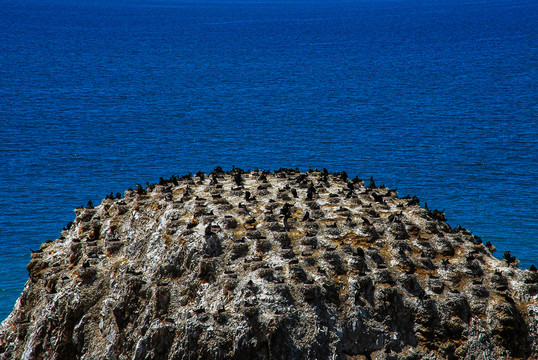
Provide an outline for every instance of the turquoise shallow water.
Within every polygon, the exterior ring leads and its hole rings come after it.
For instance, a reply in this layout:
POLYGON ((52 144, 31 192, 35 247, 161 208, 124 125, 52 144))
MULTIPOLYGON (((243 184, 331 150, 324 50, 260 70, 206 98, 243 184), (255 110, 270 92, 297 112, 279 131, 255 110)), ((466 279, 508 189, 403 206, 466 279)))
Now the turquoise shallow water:
POLYGON ((399 189, 399 195, 416 194, 432 208, 444 209, 450 225, 462 225, 498 247, 498 256, 508 249, 521 260, 522 268, 538 262, 537 132, 538 88, 538 4, 534 1, 373 1, 324 3, 320 2, 232 2, 140 1, 128 2, 12 1, 0 0, 0 259, 0 319, 8 315, 26 280, 30 249, 37 249, 40 243, 58 237, 63 226, 74 218, 73 208, 91 200, 97 204, 106 194, 125 190, 137 183, 156 182, 159 177, 234 165, 244 168, 314 167, 346 172, 399 189))

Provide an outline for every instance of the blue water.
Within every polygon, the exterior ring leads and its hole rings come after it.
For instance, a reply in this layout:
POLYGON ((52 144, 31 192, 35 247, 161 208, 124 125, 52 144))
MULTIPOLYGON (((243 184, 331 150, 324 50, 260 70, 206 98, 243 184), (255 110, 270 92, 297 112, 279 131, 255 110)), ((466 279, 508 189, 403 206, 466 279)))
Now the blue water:
POLYGON ((538 262, 538 3, 534 0, 368 1, 228 2, 146 1, 12 1, 0 0, 0 320, 9 314, 26 281, 30 251, 44 241, 57 238, 63 226, 74 218, 73 208, 91 200, 97 204, 106 194, 125 190, 137 183, 156 182, 160 176, 210 170, 216 166, 249 168, 314 167, 346 172, 400 189, 399 195, 416 194, 432 208, 445 209, 450 225, 460 224, 498 247, 498 256, 508 249, 521 260, 521 268, 538 262))

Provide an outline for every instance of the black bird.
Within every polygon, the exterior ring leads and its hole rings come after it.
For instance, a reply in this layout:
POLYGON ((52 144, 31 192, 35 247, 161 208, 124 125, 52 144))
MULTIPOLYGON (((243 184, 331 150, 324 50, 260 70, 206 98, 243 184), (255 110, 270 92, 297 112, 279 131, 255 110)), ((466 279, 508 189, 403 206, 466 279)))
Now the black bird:
POLYGON ((315 193, 316 192, 314 187, 312 183, 311 183, 308 188, 307 191, 307 195, 306 199, 310 201, 311 199, 312 201, 313 196, 315 193))
POLYGON ((506 263, 510 264, 516 261, 516 257, 515 256, 511 256, 511 252, 509 251, 505 251, 504 254, 504 259, 508 262, 506 263))
POLYGON ((348 178, 348 176, 346 172, 344 171, 342 171, 340 176, 341 176, 342 181, 347 182, 348 178))
POLYGON ((285 203, 280 211, 280 214, 285 216, 287 215, 291 216, 291 207, 294 206, 288 203, 285 203))
POLYGON ((208 225, 205 230, 205 236, 208 237, 215 234, 212 232, 211 225, 208 225))
POLYGON ((371 188, 376 188, 376 185, 374 181, 373 176, 371 176, 370 181, 370 185, 369 183, 368 188, 373 189, 371 188))
POLYGON ((245 199, 246 201, 250 201, 250 197, 251 195, 250 191, 247 190, 245 193, 245 199))
POLYGON ((154 190, 154 186, 153 184, 149 184, 149 182, 146 182, 146 189, 149 189, 150 192, 154 190))
POLYGON ((121 199, 121 194, 122 193, 118 192, 116 194, 116 199, 121 199))
POLYGON ((140 184, 136 184, 137 188, 137 193, 138 195, 142 195, 146 194, 146 192, 142 187, 140 184))
POLYGON ((374 192, 372 192, 371 195, 377 203, 385 204, 383 203, 385 203, 383 199, 383 195, 377 194, 374 192))
POLYGON ((298 198, 298 195, 296 189, 292 188, 294 189, 291 189, 291 191, 292 195, 296 198, 298 198))
POLYGON ((94 205, 92 201, 90 199, 87 204, 87 208, 92 209, 94 208, 94 205))
POLYGON ((310 215, 308 211, 307 211, 302 219, 302 221, 306 221, 309 220, 310 215))
POLYGON ((530 271, 535 272, 537 271, 537 268, 533 265, 532 264, 529 268, 530 271))
POLYGON ((328 181, 328 176, 329 174, 326 168, 324 168, 322 174, 321 181, 327 183, 328 181))
POLYGON ((216 174, 213 171, 210 176, 211 176, 211 178, 210 185, 214 185, 218 184, 218 182, 216 174))
POLYGON ((307 177, 307 175, 306 174, 302 174, 298 176, 297 175, 296 180, 295 178, 296 183, 300 183, 304 181, 307 177))
POLYGON ((235 171, 234 176, 234 182, 235 182, 237 186, 241 186, 243 182, 242 176, 240 171, 235 171))
MULTIPOLYGON (((434 209, 433 211, 429 211, 429 215, 434 219, 440 221, 446 221, 444 210, 438 211, 440 210, 434 209)), ((481 239, 480 242, 478 243, 481 243, 481 239)))

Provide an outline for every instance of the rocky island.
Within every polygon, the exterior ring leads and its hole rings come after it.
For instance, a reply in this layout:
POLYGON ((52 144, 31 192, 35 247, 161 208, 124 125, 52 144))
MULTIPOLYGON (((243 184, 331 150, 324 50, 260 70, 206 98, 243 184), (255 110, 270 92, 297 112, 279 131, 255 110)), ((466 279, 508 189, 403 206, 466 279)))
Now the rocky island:
POLYGON ((76 219, 67 225, 58 239, 43 244, 28 263, 29 279, 13 311, 0 327, 0 359, 441 359, 538 359, 538 274, 535 268, 521 270, 509 252, 502 261, 492 256, 494 247, 465 229, 448 225, 443 212, 421 206, 418 197, 398 197, 394 190, 339 173, 285 169, 272 172, 215 169, 209 174, 200 173, 167 179, 126 191, 124 196, 111 194, 99 204, 75 209, 76 219))

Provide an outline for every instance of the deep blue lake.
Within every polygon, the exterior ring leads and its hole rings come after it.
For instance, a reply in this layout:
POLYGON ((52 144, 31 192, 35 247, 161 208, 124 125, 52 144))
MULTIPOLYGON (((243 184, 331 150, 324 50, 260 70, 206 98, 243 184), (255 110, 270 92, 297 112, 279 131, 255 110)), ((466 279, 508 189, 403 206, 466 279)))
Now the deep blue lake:
POLYGON ((315 168, 346 172, 399 190, 399 196, 416 195, 431 208, 444 209, 450 225, 461 225, 497 247, 497 257, 509 249, 524 269, 538 260, 538 1, 505 1, 456 0, 446 1, 224 1, 54 1, 0 0, 0 320, 8 316, 26 281, 30 250, 58 237, 63 226, 74 219, 73 209, 91 200, 98 204, 109 192, 122 192, 137 183, 157 182, 159 177, 236 166, 246 169, 315 168))

